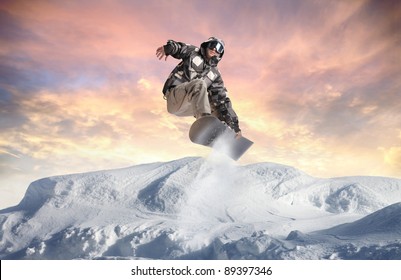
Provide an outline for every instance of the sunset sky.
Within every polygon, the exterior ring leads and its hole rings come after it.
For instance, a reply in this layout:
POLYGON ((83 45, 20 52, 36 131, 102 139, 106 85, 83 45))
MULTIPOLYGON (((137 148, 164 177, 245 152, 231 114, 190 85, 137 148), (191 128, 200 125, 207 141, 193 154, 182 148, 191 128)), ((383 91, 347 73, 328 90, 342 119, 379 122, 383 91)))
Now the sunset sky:
POLYGON ((315 177, 330 177, 364 175, 384 176, 401 178, 401 2, 396 0, 315 1, 311 0, 198 0, 119 0, 35 1, 1 0, 0 5, 0 209, 18 204, 30 182, 48 176, 124 167, 158 161, 168 161, 190 156, 207 156, 211 150, 191 143, 188 138, 188 129, 194 118, 178 118, 167 113, 161 91, 165 79, 179 61, 171 57, 160 62, 155 55, 156 49, 169 39, 199 45, 210 36, 222 38, 226 44, 226 51, 219 68, 238 116, 243 134, 254 141, 254 145, 237 164, 243 165, 262 162, 273 162, 293 166, 315 177))

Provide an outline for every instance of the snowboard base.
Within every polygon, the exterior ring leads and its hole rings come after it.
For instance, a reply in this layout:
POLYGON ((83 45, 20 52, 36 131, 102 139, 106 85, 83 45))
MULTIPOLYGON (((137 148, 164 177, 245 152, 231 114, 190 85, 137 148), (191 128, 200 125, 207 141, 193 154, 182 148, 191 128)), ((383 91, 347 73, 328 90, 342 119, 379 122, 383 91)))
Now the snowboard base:
POLYGON ((189 131, 189 137, 192 142, 201 145, 210 147, 223 153, 235 160, 238 160, 252 145, 254 143, 245 137, 236 137, 236 133, 229 127, 214 116, 207 116, 200 118, 193 123, 189 131))

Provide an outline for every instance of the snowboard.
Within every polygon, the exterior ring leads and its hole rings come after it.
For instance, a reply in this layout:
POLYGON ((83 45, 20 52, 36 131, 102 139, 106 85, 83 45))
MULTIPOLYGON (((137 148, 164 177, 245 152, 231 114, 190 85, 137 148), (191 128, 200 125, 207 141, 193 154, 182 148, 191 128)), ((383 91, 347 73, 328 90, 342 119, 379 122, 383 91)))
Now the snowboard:
POLYGON ((219 151, 225 154, 234 160, 238 160, 252 145, 254 143, 245 137, 236 137, 236 133, 230 128, 222 122, 217 118, 213 116, 205 116, 195 121, 190 128, 189 133, 189 137, 192 142, 201 145, 210 147, 219 151))

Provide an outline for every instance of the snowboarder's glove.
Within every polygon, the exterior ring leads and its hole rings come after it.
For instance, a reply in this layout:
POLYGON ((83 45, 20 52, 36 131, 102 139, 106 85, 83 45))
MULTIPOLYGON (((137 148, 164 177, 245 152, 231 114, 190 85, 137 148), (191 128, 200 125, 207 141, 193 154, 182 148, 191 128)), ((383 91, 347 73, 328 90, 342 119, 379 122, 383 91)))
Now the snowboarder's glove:
POLYGON ((241 131, 239 127, 239 124, 237 119, 236 118, 232 118, 227 114, 226 116, 225 114, 226 120, 226 122, 230 128, 231 128, 237 133, 241 131))
POLYGON ((241 128, 240 130, 239 125, 238 120, 237 120, 233 122, 232 127, 236 133, 241 132, 241 128))
POLYGON ((237 133, 240 131, 241 131, 239 127, 239 123, 237 118, 234 118, 229 115, 227 110, 223 111, 219 111, 221 112, 222 120, 223 121, 232 129, 237 133))

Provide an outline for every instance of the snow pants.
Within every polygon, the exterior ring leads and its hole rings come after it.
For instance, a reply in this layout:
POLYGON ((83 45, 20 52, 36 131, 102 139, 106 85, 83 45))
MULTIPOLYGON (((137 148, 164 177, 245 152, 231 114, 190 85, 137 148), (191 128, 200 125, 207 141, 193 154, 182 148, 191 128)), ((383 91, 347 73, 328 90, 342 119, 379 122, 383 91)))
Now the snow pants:
POLYGON ((191 81, 183 83, 172 88, 166 93, 167 107, 168 112, 177 116, 194 116, 198 118, 203 114, 211 114, 211 107, 209 101, 206 83, 203 80, 197 79, 191 81))

